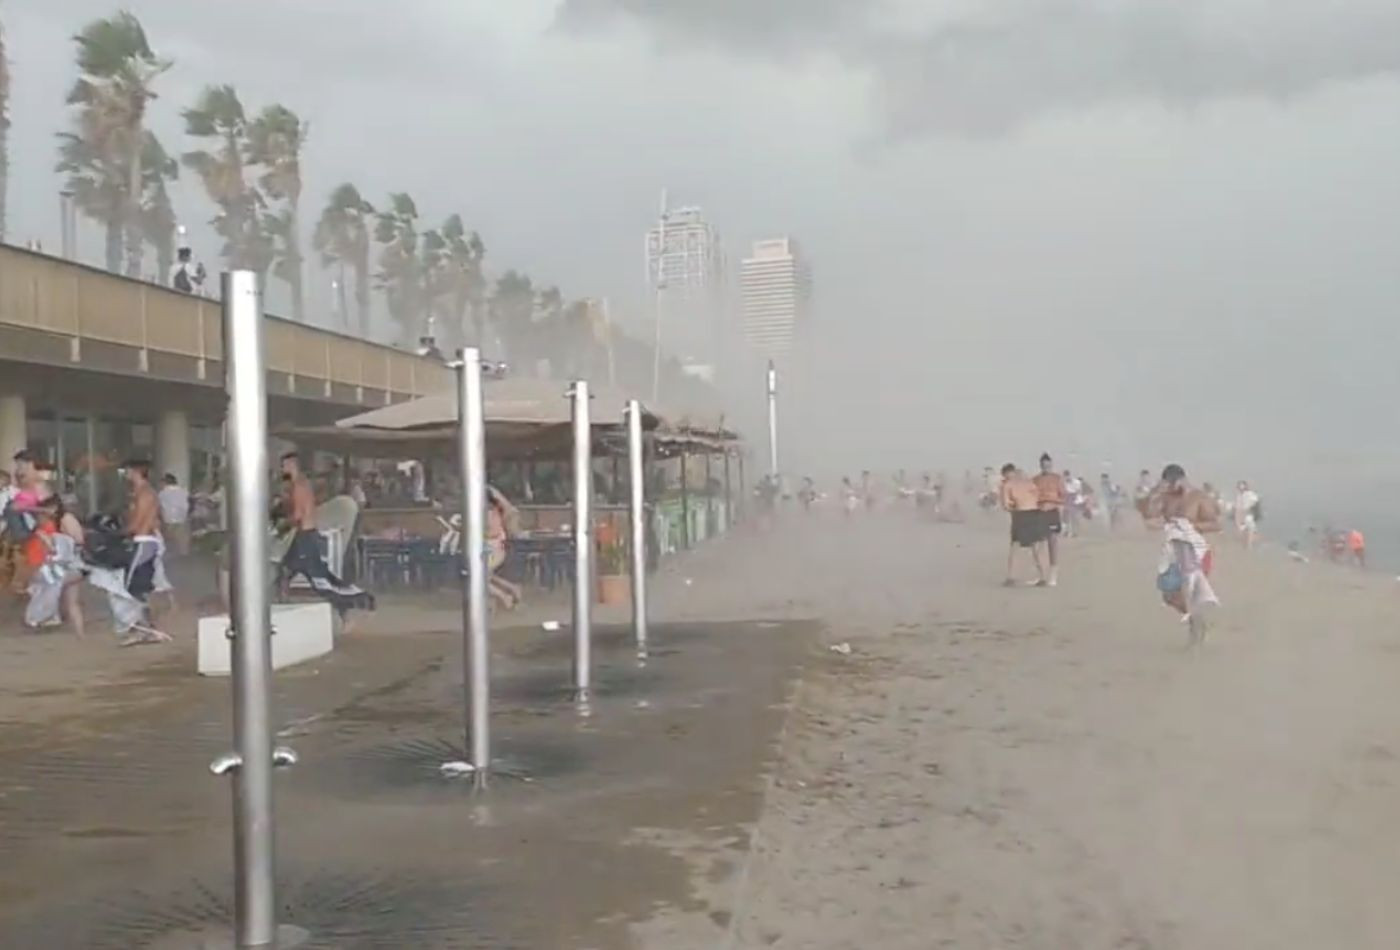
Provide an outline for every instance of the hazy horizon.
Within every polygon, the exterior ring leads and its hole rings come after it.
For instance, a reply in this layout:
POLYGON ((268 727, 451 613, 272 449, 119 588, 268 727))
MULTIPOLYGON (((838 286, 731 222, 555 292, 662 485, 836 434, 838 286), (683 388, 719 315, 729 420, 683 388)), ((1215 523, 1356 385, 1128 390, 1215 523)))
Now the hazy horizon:
MULTIPOLYGON (((1399 312, 1400 0, 1357 0, 1343 8, 1288 2, 1157 0, 1125 7, 1091 0, 898 2, 843 0, 475 0, 384 6, 357 0, 215 5, 139 0, 128 5, 175 68, 159 80, 150 122, 175 154, 187 148, 178 114, 206 83, 234 83, 251 109, 282 101, 312 123, 305 163, 305 231, 333 186, 348 179, 377 201, 390 191, 411 191, 430 223, 456 211, 486 240, 491 271, 519 268, 573 296, 607 296, 636 333, 648 331, 640 247, 663 186, 677 203, 702 205, 735 261, 753 238, 792 233, 812 258, 817 306, 799 358, 785 366, 784 456, 792 470, 961 468, 1050 452, 1122 474, 1174 458, 1223 480, 1249 476, 1274 493, 1307 495, 1318 481, 1362 489, 1400 479, 1400 449, 1379 437, 1400 391, 1393 365, 1399 312)), ((71 33, 116 9, 108 2, 12 0, 1 7, 12 76, 10 238, 58 246, 54 135, 69 122, 62 99, 74 76, 71 33)), ((215 264, 208 200, 186 172, 174 197, 203 257, 215 264)), ((732 413, 761 444, 762 379, 753 368, 728 385, 732 413)), ((311 303, 325 312, 327 282, 312 268, 311 303)), ((101 254, 97 228, 83 224, 83 256, 101 254)))

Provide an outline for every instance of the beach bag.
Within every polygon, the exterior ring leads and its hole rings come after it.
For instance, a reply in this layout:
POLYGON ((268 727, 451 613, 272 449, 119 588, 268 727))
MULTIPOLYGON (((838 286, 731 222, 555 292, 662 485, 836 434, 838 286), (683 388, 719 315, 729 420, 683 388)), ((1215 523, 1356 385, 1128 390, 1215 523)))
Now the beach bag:
POLYGON ((1184 585, 1184 578, 1179 564, 1173 563, 1157 576, 1157 586, 1159 591, 1164 594, 1174 594, 1180 592, 1184 585))
POLYGON ((1256 523, 1262 523, 1263 518, 1262 501, 1255 503, 1250 510, 1250 514, 1256 523))

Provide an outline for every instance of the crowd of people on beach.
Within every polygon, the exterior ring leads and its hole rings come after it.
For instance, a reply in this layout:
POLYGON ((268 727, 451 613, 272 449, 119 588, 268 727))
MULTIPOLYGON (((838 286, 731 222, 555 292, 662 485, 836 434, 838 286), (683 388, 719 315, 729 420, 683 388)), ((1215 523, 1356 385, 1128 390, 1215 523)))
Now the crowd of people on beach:
MULTIPOLYGON (((1181 465, 1169 464, 1157 475, 1143 468, 1130 491, 1104 471, 1096 481, 1056 467, 1049 452, 1041 455, 1033 475, 1014 462, 984 468, 979 479, 969 470, 964 473, 961 496, 987 515, 1004 512, 1009 516, 1010 534, 1004 585, 1054 588, 1060 583, 1062 544, 1098 524, 1102 532, 1117 532, 1134 523, 1163 535, 1156 584, 1163 601, 1177 611, 1190 629, 1193 644, 1204 638, 1205 616, 1219 601, 1210 580, 1215 557, 1209 538, 1231 532, 1246 552, 1257 547, 1264 519, 1263 497, 1249 481, 1240 480, 1227 498, 1212 482, 1191 483, 1181 465), (1034 574, 1023 580, 1017 564, 1028 558, 1034 574)), ((926 513, 940 520, 963 521, 962 501, 943 473, 926 473, 914 483, 903 469, 884 481, 865 469, 858 478, 842 477, 833 498, 846 518, 907 505, 912 514, 926 513)), ((1327 526, 1308 530, 1307 549, 1335 563, 1366 565, 1366 541, 1360 529, 1339 530, 1327 526)), ((788 495, 781 479, 769 475, 759 484, 758 497, 769 512, 788 495)), ((816 510, 827 497, 809 476, 803 479, 794 496, 805 512, 816 510)), ((1304 545, 1294 540, 1288 547, 1293 560, 1309 561, 1304 545)))

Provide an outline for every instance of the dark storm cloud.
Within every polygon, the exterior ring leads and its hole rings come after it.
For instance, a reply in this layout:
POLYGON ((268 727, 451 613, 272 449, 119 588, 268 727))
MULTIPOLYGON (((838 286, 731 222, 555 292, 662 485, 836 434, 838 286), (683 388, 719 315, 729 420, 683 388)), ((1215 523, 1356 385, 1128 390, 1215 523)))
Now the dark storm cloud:
POLYGON ((888 132, 896 138, 938 132, 995 133, 1046 113, 1111 103, 1145 100, 1185 105, 1238 96, 1292 97, 1328 83, 1400 71, 1400 0, 1351 0, 1344 7, 1297 0, 1147 0, 1117 4, 1095 0, 989 0, 976 4, 927 3, 921 7, 925 26, 892 27, 915 4, 864 0, 564 0, 560 22, 575 29, 596 28, 621 18, 644 24, 669 41, 724 46, 741 52, 786 54, 801 51, 833 55, 872 75, 888 132))

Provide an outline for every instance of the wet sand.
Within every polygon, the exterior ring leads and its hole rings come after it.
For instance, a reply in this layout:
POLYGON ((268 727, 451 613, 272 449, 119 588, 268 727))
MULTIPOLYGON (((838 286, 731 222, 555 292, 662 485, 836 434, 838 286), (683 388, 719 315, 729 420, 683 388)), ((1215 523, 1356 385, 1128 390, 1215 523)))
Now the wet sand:
MULTIPOLYGON (((603 694, 585 718, 566 700, 567 644, 525 626, 498 636, 501 754, 530 774, 477 799, 435 780, 430 768, 457 741, 453 606, 386 613, 329 659, 279 676, 279 721, 304 763, 279 779, 284 892, 291 912, 336 947, 817 948, 1391 948, 1399 925, 1400 848, 1387 832, 1400 813, 1400 732, 1395 727, 1400 660, 1393 581, 1222 546, 1217 581, 1224 603, 1203 653, 1187 654, 1184 629, 1152 597, 1156 542, 1140 534, 1072 543, 1058 590, 1000 589, 1003 537, 997 520, 962 526, 915 524, 892 518, 792 517, 770 535, 748 532, 669 563, 654 580, 658 655, 639 671, 621 634, 600 650, 603 694)), ((228 787, 201 770, 227 743, 227 682, 194 680, 179 652, 139 660, 35 706, 10 697, 0 705, 0 823, 0 946, 140 947, 227 916, 228 787)), ((525 619, 568 614, 546 604, 525 619)))

